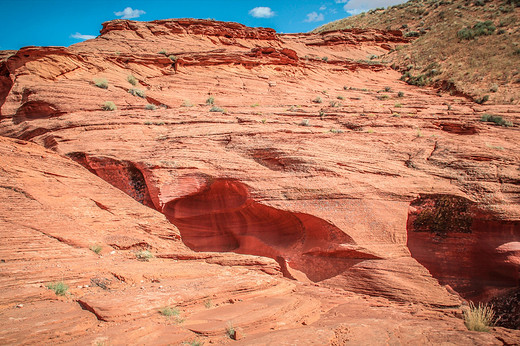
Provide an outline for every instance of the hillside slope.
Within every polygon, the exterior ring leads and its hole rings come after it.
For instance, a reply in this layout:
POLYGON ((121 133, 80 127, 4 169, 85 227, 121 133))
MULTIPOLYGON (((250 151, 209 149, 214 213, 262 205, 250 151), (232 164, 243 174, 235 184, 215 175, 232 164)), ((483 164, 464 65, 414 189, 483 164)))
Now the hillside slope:
POLYGON ((432 85, 471 96, 475 101, 482 102, 520 104, 520 2, 512 0, 473 1, 463 0, 414 0, 385 9, 378 9, 326 24, 313 31, 322 32, 355 28, 370 28, 402 30, 405 36, 416 38, 411 44, 399 46, 396 50, 374 58, 394 65, 403 75, 403 79, 418 85, 432 85))

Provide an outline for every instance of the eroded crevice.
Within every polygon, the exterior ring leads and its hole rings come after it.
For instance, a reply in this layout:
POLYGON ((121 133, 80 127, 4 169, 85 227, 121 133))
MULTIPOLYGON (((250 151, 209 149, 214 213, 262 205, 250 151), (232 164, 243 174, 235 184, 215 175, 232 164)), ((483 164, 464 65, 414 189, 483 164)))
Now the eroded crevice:
POLYGON ((413 258, 423 265, 442 285, 449 285, 465 298, 478 301, 488 301, 497 295, 520 285, 520 246, 517 252, 515 245, 520 241, 520 222, 501 220, 489 213, 479 209, 477 204, 465 198, 451 195, 423 195, 411 203, 407 225, 408 240, 407 245, 413 258))
POLYGON ((120 190, 124 192, 142 204, 151 208, 156 209, 151 197, 146 180, 143 173, 134 162, 126 161, 122 161, 107 157, 101 156, 92 156, 79 152, 74 152, 67 155, 90 171, 120 190))
POLYGON ((2 115, 2 107, 13 85, 13 81, 12 81, 6 62, 1 62, 0 65, 0 119, 2 115))
POLYGON ((194 251, 231 252, 269 257, 281 264, 284 274, 289 277, 304 276, 312 281, 321 281, 336 275, 367 258, 377 258, 359 248, 350 248, 346 246, 355 244, 352 238, 335 226, 324 220, 308 214, 282 210, 256 202, 250 196, 248 188, 244 183, 230 179, 215 179, 195 193, 166 203, 163 208, 163 212, 168 219, 179 228, 184 243, 194 251))

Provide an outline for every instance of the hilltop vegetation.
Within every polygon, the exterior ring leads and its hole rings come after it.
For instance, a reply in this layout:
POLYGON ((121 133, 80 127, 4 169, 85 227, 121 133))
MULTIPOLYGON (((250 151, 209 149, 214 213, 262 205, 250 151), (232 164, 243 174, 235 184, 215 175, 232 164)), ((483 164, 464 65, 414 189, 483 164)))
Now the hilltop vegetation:
POLYGON ((520 0, 499 0, 495 1, 477 0, 413 0, 386 9, 381 8, 326 24, 313 31, 320 32, 358 28, 373 28, 389 30, 401 30, 405 36, 415 38, 410 45, 401 46, 378 58, 402 72, 402 79, 411 84, 422 86, 431 85, 455 92, 461 92, 471 97, 475 101, 481 103, 489 102, 518 104, 520 100, 520 0))

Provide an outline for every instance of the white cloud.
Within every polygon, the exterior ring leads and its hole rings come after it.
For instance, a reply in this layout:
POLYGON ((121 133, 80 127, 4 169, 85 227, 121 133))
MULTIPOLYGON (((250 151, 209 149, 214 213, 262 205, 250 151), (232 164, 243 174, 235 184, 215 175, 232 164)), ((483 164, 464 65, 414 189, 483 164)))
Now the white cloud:
POLYGON ((345 11, 353 15, 372 9, 377 8, 383 7, 384 8, 402 3, 403 3, 407 0, 334 0, 338 3, 346 3, 343 7, 345 11))
POLYGON ((256 18, 270 18, 274 16, 276 14, 268 7, 256 7, 252 9, 249 12, 250 15, 256 18))
POLYGON ((319 9, 321 11, 323 11, 328 8, 324 5, 322 5, 319 9))
POLYGON ((79 32, 75 32, 77 33, 71 35, 72 38, 84 40, 92 39, 96 37, 97 36, 92 35, 88 35, 80 34, 79 32))
POLYGON ((137 9, 133 9, 130 7, 126 7, 123 11, 115 12, 113 13, 117 16, 120 16, 122 20, 123 19, 126 19, 137 18, 146 13, 145 11, 137 9))
POLYGON ((317 22, 322 21, 324 20, 324 16, 322 13, 318 14, 317 12, 312 12, 307 14, 307 19, 304 20, 304 22, 317 22))

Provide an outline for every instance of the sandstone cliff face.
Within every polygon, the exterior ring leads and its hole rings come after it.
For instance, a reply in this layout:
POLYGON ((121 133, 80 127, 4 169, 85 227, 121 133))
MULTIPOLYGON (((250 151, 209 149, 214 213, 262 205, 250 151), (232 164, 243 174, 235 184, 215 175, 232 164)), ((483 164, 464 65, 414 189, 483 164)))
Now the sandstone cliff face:
MULTIPOLYGON (((30 219, 28 227, 64 243, 63 249, 92 257, 91 270, 82 274, 71 264, 69 280, 81 286, 93 278, 109 278, 115 287, 109 290, 91 288, 73 292, 74 308, 65 299, 62 306, 93 324, 91 313, 109 326, 105 333, 71 334, 70 341, 89 341, 102 334, 115 341, 120 327, 143 337, 137 326, 142 325, 158 339, 165 333, 156 309, 170 304, 186 307, 187 322, 176 331, 179 341, 188 340, 195 332, 218 341, 229 320, 236 319, 251 337, 246 342, 269 342, 280 314, 287 314, 286 330, 306 323, 305 334, 326 326, 325 340, 342 345, 351 327, 354 343, 363 335, 350 323, 345 330, 333 316, 356 316, 337 300, 346 299, 358 309, 381 304, 394 308, 408 330, 416 322, 434 326, 410 337, 410 342, 421 343, 448 326, 457 330, 457 336, 447 333, 437 339, 473 343, 460 320, 430 311, 431 307, 458 308, 462 300, 443 286, 447 284, 465 298, 486 300, 518 287, 518 244, 520 237, 518 126, 504 127, 478 121, 485 112, 500 115, 517 125, 520 113, 509 105, 482 106, 432 90, 412 87, 399 81, 399 73, 383 65, 371 63, 367 55, 383 53, 407 40, 399 33, 372 30, 280 35, 269 29, 244 27, 240 24, 198 20, 169 20, 146 23, 119 20, 104 24, 100 37, 69 47, 25 47, 0 63, 0 135, 36 143, 3 139, 3 179, 18 179, 5 191, 6 200, 23 197, 23 204, 5 203, 3 237, 16 239, 6 228, 30 219), (441 234, 436 230, 456 223, 434 217, 430 223, 414 222, 423 211, 445 215, 435 207, 440 199, 468 201, 456 214, 466 217, 459 226, 441 234), (134 259, 132 251, 150 249, 159 257, 148 266, 134 259), (108 254, 100 259, 86 249, 93 243, 102 243, 108 254), (205 311, 199 307, 207 299, 218 301, 218 311, 205 311), (117 111, 100 110, 105 101, 114 101, 117 111), (39 165, 52 156, 54 171, 39 165), (94 86, 96 78, 107 80, 107 89, 94 86), (16 155, 7 154, 18 147, 31 148, 16 155), (419 304, 420 308, 397 308, 403 303, 419 304), (83 178, 70 180, 68 169, 83 178), (28 185, 34 201, 22 193, 28 185), (146 104, 156 105, 156 110, 144 110, 146 104), (184 287, 175 293, 164 287, 184 287), (227 296, 239 305, 230 308, 227 296), (135 86, 128 82, 130 74, 136 78, 135 86), (424 322, 431 312, 435 322, 424 322), (108 273, 111 264, 121 269, 108 273), (66 219, 56 216, 63 208, 66 219), (263 320, 256 329, 249 325, 263 320), (268 312, 273 305, 282 310, 268 312)), ((5 299, 5 319, 17 315, 12 305, 33 296, 34 309, 50 300, 34 298, 44 290, 38 284, 59 279, 44 272, 27 293, 5 299)), ((388 321, 376 329, 392 335, 388 321)), ((477 342, 496 343, 491 335, 477 342)), ((16 340, 16 333, 6 334, 5 341, 16 340)), ((6 283, 29 282, 26 276, 6 283)), ((278 337, 290 337, 281 330, 278 337)))

